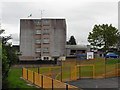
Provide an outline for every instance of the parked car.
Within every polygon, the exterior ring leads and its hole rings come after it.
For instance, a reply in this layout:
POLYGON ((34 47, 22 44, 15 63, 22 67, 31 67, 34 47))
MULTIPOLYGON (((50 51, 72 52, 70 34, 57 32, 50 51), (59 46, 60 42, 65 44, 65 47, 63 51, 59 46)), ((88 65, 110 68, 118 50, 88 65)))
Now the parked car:
POLYGON ((119 55, 118 55, 114 53, 111 52, 107 53, 105 57, 108 58, 119 58, 119 55))

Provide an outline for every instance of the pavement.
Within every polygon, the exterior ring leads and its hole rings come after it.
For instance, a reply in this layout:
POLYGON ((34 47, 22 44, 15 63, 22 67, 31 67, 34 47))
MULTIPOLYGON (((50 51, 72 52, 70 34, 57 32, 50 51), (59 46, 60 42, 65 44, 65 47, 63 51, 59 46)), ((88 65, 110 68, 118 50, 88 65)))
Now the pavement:
POLYGON ((97 90, 95 89, 100 90, 100 89, 103 90, 109 90, 107 89, 112 90, 120 90, 120 77, 112 77, 114 78, 109 78, 103 79, 105 78, 101 79, 80 79, 80 80, 65 82, 67 83, 78 87, 83 89, 84 90, 95 90, 93 89, 97 90))

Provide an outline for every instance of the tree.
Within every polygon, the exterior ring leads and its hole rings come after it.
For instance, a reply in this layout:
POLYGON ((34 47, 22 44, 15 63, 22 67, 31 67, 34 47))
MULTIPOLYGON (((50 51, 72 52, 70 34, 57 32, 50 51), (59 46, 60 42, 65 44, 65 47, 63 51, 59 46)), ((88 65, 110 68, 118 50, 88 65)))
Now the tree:
POLYGON ((76 40, 73 35, 72 37, 71 35, 69 42, 68 40, 67 45, 76 45, 76 40))
POLYGON ((119 39, 118 42, 117 46, 118 54, 119 56, 120 54, 120 34, 118 38, 119 39))
MULTIPOLYGON (((17 56, 14 50, 13 51, 10 43, 8 43, 8 40, 12 39, 11 36, 0 36, 0 40, 1 38, 2 41, 0 45, 0 48, 2 52, 2 56, 0 56, 2 59, 2 88, 4 89, 5 88, 9 88, 7 87, 8 83, 7 78, 10 67, 10 66, 16 62, 17 56)), ((0 30, 0 35, 2 34, 5 30, 0 30)))
MULTIPOLYGON (((9 66, 10 68, 9 64, 9 60, 7 54, 8 51, 7 51, 5 47, 6 47, 6 44, 7 43, 5 37, 4 39, 3 36, 0 36, 0 40, 1 40, 0 47, 1 54, 0 58, 2 59, 2 88, 4 89, 8 86, 7 75, 8 77, 9 66), (4 43, 3 44, 3 42, 4 42, 4 43), (5 42, 6 42, 6 43, 5 43, 5 42)), ((6 30, 0 30, 0 35, 5 31, 6 30)))
POLYGON ((95 50, 99 48, 102 48, 104 51, 109 50, 110 47, 114 47, 117 43, 118 42, 118 38, 120 34, 118 31, 119 30, 111 25, 113 24, 107 25, 109 24, 103 24, 101 25, 95 25, 92 31, 93 32, 89 32, 88 41, 91 45, 91 47, 92 45, 94 50, 95 50))

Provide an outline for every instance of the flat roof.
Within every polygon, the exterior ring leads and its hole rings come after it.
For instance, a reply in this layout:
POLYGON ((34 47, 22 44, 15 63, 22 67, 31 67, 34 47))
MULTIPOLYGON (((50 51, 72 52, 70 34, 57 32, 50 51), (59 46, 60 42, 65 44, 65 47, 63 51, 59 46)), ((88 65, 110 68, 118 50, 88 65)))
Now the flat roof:
POLYGON ((82 49, 86 50, 87 49, 87 45, 66 45, 66 48, 71 49, 76 49, 77 50, 82 49))
POLYGON ((27 17, 29 18, 19 18, 22 19, 66 19, 63 17, 49 17, 37 18, 27 17))

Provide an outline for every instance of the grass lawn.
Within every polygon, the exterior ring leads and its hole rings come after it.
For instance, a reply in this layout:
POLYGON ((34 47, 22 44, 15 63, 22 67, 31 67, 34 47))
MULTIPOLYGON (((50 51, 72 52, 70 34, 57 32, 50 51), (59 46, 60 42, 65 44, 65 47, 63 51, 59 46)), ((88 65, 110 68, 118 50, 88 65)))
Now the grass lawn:
POLYGON ((22 77, 22 69, 18 68, 11 68, 8 74, 8 78, 7 79, 9 84, 9 88, 21 88, 21 90, 24 88, 31 88, 32 90, 36 90, 38 89, 33 86, 28 86, 25 80, 24 80, 19 77, 22 77))

